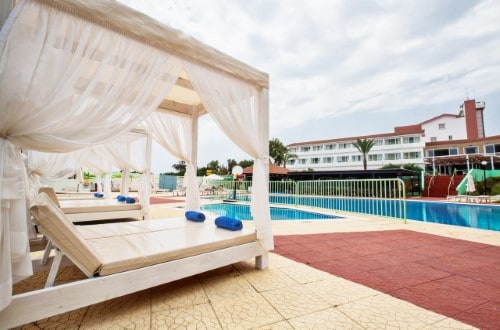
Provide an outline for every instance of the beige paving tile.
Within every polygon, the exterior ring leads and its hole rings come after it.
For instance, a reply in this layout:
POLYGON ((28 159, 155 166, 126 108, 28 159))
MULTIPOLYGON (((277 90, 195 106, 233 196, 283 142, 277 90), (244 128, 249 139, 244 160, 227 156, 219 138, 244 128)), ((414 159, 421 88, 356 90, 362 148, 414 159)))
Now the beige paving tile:
POLYGON ((339 277, 331 276, 323 280, 306 284, 306 288, 310 290, 327 301, 333 306, 337 306, 368 297, 379 295, 380 292, 362 285, 355 283, 339 277))
POLYGON ((282 316, 260 295, 257 294, 249 297, 245 296, 245 297, 229 299, 220 299, 212 301, 212 306, 223 328, 228 329, 247 329, 271 324, 279 322, 284 320, 282 316))
POLYGON ((272 305, 278 310, 281 315, 287 319, 308 314, 317 311, 325 309, 331 306, 326 300, 318 296, 316 293, 309 290, 303 285, 296 285, 269 291, 262 292, 262 294, 267 300, 272 305))
POLYGON ((151 293, 151 309, 153 313, 163 310, 188 306, 197 304, 208 303, 208 298, 199 280, 195 277, 192 277, 177 281, 156 287, 150 289, 151 293))
POLYGON ((444 319, 444 316, 428 311, 406 302, 381 294, 380 295, 369 297, 339 306, 338 309, 350 318, 355 320, 364 327, 372 329, 389 328, 414 329, 423 327, 427 325, 432 324, 444 319))
POLYGON ((327 273, 311 267, 304 264, 297 263, 289 267, 283 267, 278 269, 293 279, 298 283, 304 284, 327 279, 331 277, 331 275, 327 273))
POLYGON ((286 267, 290 267, 293 266, 297 264, 297 262, 274 253, 270 253, 269 256, 269 264, 272 265, 272 268, 278 269, 286 267))
POLYGON ((363 327, 352 319, 348 317, 335 308, 332 307, 321 311, 316 312, 306 315, 288 320, 289 323, 296 329, 323 329, 327 330, 332 329, 363 329, 363 327))
POLYGON ((13 329, 21 329, 25 330, 40 329, 74 329, 78 328, 82 321, 87 311, 88 307, 85 307, 69 312, 61 314, 35 322, 18 327, 13 329))
POLYGON ((152 313, 151 318, 151 329, 222 329, 220 324, 210 304, 206 303, 195 305, 172 309, 167 309, 152 313))
POLYGON ((210 300, 231 299, 236 299, 245 297, 249 298, 258 294, 254 287, 242 276, 229 279, 225 278, 207 278, 201 280, 202 286, 207 296, 210 300))
POLYGON ((455 320, 451 318, 447 318, 443 320, 425 327, 422 329, 429 330, 433 329, 448 330, 468 330, 479 329, 477 328, 459 321, 455 320))
POLYGON ((260 270, 254 268, 250 269, 244 269, 240 270, 243 276, 258 292, 262 292, 292 286, 297 284, 297 282, 282 271, 282 269, 277 269, 271 268, 260 270))
POLYGON ((252 328, 252 330, 281 330, 294 329, 290 323, 286 321, 283 321, 279 322, 263 326, 259 327, 252 328))
POLYGON ((147 290, 110 300, 90 306, 84 318, 80 329, 146 329, 150 327, 150 304, 149 302, 150 292, 147 290))

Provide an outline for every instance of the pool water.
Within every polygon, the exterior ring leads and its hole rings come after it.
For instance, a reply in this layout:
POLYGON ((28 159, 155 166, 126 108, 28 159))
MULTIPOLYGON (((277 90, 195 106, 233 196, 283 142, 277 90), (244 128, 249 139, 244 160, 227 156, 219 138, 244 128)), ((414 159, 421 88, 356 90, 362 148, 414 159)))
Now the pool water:
MULTIPOLYGON (((270 210, 272 220, 318 220, 337 219, 342 217, 314 212, 310 212, 301 210, 278 207, 271 207, 270 210)), ((250 206, 241 204, 217 203, 219 204, 211 204, 203 205, 200 209, 215 213, 219 215, 227 216, 239 219, 240 220, 254 220, 250 213, 250 206)))
MULTIPOLYGON (((500 231, 500 205, 489 205, 467 204, 406 200, 406 218, 413 220, 491 230, 500 231)), ((404 218, 404 209, 399 201, 376 199, 344 199, 332 197, 313 197, 309 196, 297 197, 275 195, 270 197, 270 203, 286 204, 313 207, 391 217, 398 218, 404 218)), ((313 212, 308 212, 292 209, 271 207, 271 216, 273 220, 316 219, 331 219, 331 216, 313 212)), ((245 219, 251 219, 249 206, 232 204, 214 204, 205 206, 215 213, 245 219)))
POLYGON ((453 203, 433 202, 413 201, 407 201, 407 218, 415 220, 467 227, 500 231, 500 206, 488 205, 461 204, 453 203))

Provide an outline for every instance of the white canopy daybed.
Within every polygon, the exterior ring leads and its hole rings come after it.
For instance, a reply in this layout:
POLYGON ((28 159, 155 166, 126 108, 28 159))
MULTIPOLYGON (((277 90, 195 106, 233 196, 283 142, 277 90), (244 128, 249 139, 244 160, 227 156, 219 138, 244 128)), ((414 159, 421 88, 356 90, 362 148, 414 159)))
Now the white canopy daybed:
MULTIPOLYGON (((200 255, 167 262, 171 270, 175 266, 175 274, 160 272, 149 267, 142 269, 153 273, 141 275, 159 277, 155 283, 170 281, 256 256, 256 267, 267 267, 269 250, 273 247, 267 188, 268 166, 268 75, 259 71, 125 6, 112 1, 63 0, 23 0, 15 3, 0 32, 0 233, 0 328, 11 327, 129 293, 138 288, 110 284, 97 278, 12 296, 12 285, 19 280, 33 274, 28 244, 27 185, 27 177, 20 150, 33 150, 47 152, 69 152, 112 141, 144 121, 151 129, 162 122, 182 118, 187 124, 178 129, 177 137, 190 136, 190 145, 179 147, 181 140, 171 140, 160 127, 153 135, 159 141, 165 137, 166 144, 188 164, 186 208, 196 210, 199 205, 195 179, 198 117, 208 113, 227 136, 254 160, 254 170, 251 208, 256 230, 256 242, 212 251, 207 259, 200 255)), ((131 273, 123 272, 123 281, 130 280, 131 273)), ((15 1, 2 0, 2 9, 15 1)), ((119 272, 113 279, 114 284, 122 278, 119 272)))
MULTIPOLYGON (((132 210, 137 211, 132 214, 122 212, 127 217, 140 219, 149 218, 150 177, 151 149, 151 135, 143 129, 133 129, 113 141, 67 153, 50 153, 28 150, 27 164, 29 183, 29 200, 34 199, 41 186, 40 177, 52 181, 60 180, 79 173, 81 169, 98 174, 99 193, 103 187, 105 200, 97 200, 89 193, 86 198, 62 198, 58 201, 64 209, 73 215, 71 219, 75 221, 89 221, 109 219, 117 219, 124 216, 109 214, 120 208, 128 211, 132 210), (111 201, 111 172, 113 167, 123 169, 122 177, 121 194, 128 196, 129 177, 128 170, 143 172, 139 189, 139 199, 140 205, 128 205, 111 201), (74 199, 94 200, 93 202, 75 201, 74 199), (102 179, 103 173, 105 177, 103 186, 102 179), (77 212, 80 207, 82 212, 77 212)), ((59 199, 58 195, 53 197, 59 199)))

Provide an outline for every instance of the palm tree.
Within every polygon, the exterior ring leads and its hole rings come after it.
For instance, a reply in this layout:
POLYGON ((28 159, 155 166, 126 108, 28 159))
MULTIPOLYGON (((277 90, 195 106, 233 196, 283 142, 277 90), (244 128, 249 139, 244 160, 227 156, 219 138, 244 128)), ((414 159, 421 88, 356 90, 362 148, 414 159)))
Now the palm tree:
POLYGON ((353 145, 357 150, 363 154, 363 164, 364 170, 367 170, 367 155, 370 151, 373 146, 374 146, 375 142, 373 139, 357 139, 357 140, 353 145))
POLYGON ((284 155, 283 162, 283 167, 287 168, 286 167, 286 163, 287 164, 289 160, 296 159, 298 159, 298 155, 292 153, 288 153, 288 152, 284 155))
POLYGON ((283 165, 283 167, 286 167, 287 160, 299 158, 298 157, 298 156, 289 152, 289 150, 279 139, 275 138, 269 141, 269 154, 274 160, 274 164, 279 166, 283 165))

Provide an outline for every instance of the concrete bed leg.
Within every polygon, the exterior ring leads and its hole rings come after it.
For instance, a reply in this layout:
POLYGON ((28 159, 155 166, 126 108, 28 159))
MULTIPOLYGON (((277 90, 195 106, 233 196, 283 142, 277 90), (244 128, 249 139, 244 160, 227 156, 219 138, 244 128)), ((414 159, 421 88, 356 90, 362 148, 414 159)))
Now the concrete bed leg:
POLYGON ((258 269, 265 269, 269 267, 269 252, 267 251, 262 254, 263 255, 257 256, 255 258, 255 267, 258 269))

